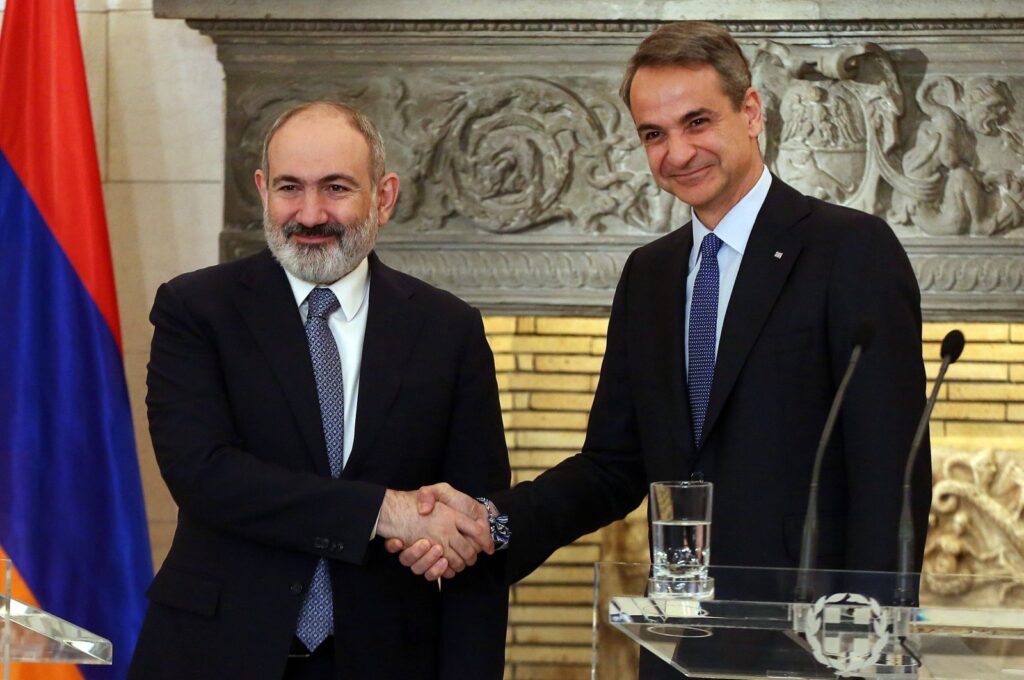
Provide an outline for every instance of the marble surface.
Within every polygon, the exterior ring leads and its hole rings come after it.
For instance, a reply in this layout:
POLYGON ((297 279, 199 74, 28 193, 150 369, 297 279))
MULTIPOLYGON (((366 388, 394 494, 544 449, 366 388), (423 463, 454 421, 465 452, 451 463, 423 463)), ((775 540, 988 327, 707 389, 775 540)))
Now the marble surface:
POLYGON ((160 284, 181 273, 217 263, 217 239, 222 213, 222 189, 219 183, 177 182, 127 183, 108 183, 105 187, 105 197, 120 312, 122 321, 125 351, 148 351, 151 331, 148 320, 148 314, 157 288, 160 284))
POLYGON ((221 181, 223 177, 224 137, 223 69, 216 58, 216 51, 210 39, 188 28, 183 21, 157 21, 148 10, 109 13, 109 51, 108 178, 118 181, 221 181))
POLYGON ((343 3, 311 2, 298 0, 153 0, 154 14, 165 17, 371 20, 454 20, 486 18, 490 20, 595 20, 599 21, 638 20, 672 21, 684 18, 714 20, 801 20, 912 19, 1001 18, 1024 16, 1024 6, 1015 0, 982 0, 966 3, 955 0, 904 0, 898 3, 881 0, 850 2, 843 0, 780 0, 752 2, 748 0, 721 0, 712 4, 702 0, 641 0, 637 1, 565 0, 556 3, 545 0, 520 0, 516 2, 497 0, 478 0, 468 3, 457 0, 387 0, 352 0, 343 3))

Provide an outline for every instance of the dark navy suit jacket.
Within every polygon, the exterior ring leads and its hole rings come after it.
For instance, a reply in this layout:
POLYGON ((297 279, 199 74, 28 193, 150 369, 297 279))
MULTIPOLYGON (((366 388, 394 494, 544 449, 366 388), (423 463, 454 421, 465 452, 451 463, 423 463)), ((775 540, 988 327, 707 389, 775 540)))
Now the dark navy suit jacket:
MULTIPOLYGON (((876 334, 855 375, 821 471, 819 568, 895 570, 902 477, 908 450, 925 401, 919 289, 906 254, 889 227, 876 217, 805 196, 775 178, 753 227, 724 320, 705 426, 705 440, 697 446, 692 436, 684 362, 685 279, 693 235, 689 224, 635 251, 627 261, 614 298, 603 365, 582 452, 536 478, 494 498, 500 510, 510 514, 509 579, 521 579, 560 546, 625 515, 641 502, 651 481, 687 479, 697 470, 714 485, 711 562, 718 565, 796 567, 814 452, 834 394, 849 359, 854 331, 863 320, 872 322, 876 334)), ((920 566, 930 500, 930 450, 923 449, 915 469, 913 514, 920 566)))
POLYGON ((411 489, 442 480, 475 495, 508 487, 510 475, 493 362, 479 313, 453 296, 389 268, 371 254, 368 317, 363 350, 355 442, 341 479, 331 479, 312 367, 303 326, 285 273, 266 250, 252 257, 183 275, 160 287, 150 318, 155 326, 148 380, 150 430, 161 472, 180 510, 171 550, 148 591, 150 604, 130 673, 132 679, 281 679, 302 601, 319 557, 328 558, 333 585, 336 657, 341 678, 501 678, 508 602, 500 558, 484 560, 442 588, 414 575, 383 549, 383 538, 369 541, 386 488, 411 489))

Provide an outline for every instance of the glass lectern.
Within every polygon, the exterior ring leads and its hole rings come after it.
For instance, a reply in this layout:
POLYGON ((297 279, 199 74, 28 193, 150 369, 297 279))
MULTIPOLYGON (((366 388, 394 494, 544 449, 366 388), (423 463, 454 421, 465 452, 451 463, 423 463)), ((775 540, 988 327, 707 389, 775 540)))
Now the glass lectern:
POLYGON ((12 581, 12 568, 9 560, 0 560, 0 676, 5 680, 9 677, 11 663, 23 662, 30 663, 111 664, 112 646, 109 641, 48 613, 11 597, 12 581))
MULTIPOLYGON (((594 679, 599 680, 638 678, 638 657, 653 654, 664 678, 668 665, 682 677, 745 679, 781 678, 811 680, 838 678, 899 678, 907 680, 984 680, 1024 678, 1024 610, 1010 606, 969 608, 916 604, 919 575, 867 572, 711 567, 715 590, 705 600, 646 595, 650 564, 598 563, 595 567, 594 679)), ((1024 582, 1012 576, 927 575, 931 586, 939 579, 975 579, 977 589, 1019 597, 1024 591, 1024 582)), ((649 655, 639 664, 648 668, 653 660, 649 655)))

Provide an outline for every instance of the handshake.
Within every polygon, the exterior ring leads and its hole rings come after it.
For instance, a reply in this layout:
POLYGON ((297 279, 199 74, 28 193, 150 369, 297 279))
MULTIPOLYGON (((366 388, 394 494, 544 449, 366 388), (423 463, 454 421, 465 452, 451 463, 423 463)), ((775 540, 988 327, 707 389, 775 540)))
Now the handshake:
POLYGON ((432 581, 442 577, 453 578, 456 573, 475 563, 480 552, 493 555, 495 548, 491 535, 487 511, 482 503, 444 483, 423 487, 417 491, 399 491, 387 489, 377 524, 377 534, 387 539, 385 548, 392 553, 401 553, 398 560, 416 574, 432 581))

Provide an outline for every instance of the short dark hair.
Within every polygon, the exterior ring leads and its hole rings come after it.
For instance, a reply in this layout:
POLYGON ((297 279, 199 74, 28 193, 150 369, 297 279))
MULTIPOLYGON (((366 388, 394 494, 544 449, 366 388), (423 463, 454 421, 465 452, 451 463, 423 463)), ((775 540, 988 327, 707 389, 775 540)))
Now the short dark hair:
POLYGON ((736 110, 740 109, 747 91, 751 86, 751 77, 749 65, 739 46, 726 29, 713 23, 696 21, 683 21, 664 25, 642 41, 629 61, 619 93, 628 109, 630 105, 630 90, 637 70, 642 67, 683 66, 683 67, 712 66, 719 75, 722 88, 736 110))
POLYGON ((341 102, 329 100, 317 100, 296 105, 281 114, 267 130, 262 147, 261 168, 265 176, 269 174, 269 166, 268 151, 271 140, 281 127, 298 114, 317 108, 329 109, 347 118, 350 123, 364 138, 370 150, 369 165, 371 183, 376 185, 385 173, 385 148, 381 134, 372 120, 354 106, 341 102))

